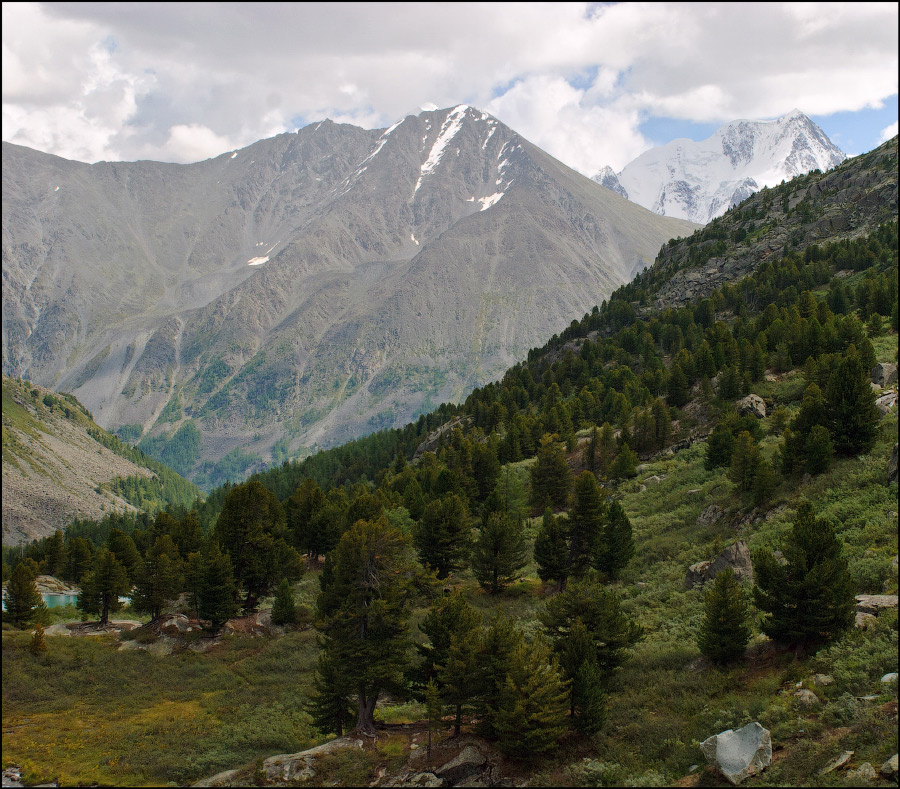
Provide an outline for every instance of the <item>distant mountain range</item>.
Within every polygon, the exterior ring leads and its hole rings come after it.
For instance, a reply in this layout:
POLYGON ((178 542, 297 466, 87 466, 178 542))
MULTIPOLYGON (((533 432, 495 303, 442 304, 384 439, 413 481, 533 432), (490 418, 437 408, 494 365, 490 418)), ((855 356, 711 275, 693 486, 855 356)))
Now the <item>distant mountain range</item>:
POLYGON ((407 117, 384 131, 324 121, 200 163, 186 165, 140 162, 84 164, 3 143, 3 371, 77 396, 104 426, 172 461, 184 474, 239 448, 244 457, 281 460, 388 426, 397 426, 492 379, 650 264, 668 238, 689 235, 696 225, 648 212, 566 167, 485 112, 464 105, 407 117))
POLYGON ((594 180, 622 196, 659 214, 705 224, 765 186, 769 187, 816 169, 826 171, 840 164, 847 157, 805 114, 795 111, 772 121, 734 121, 723 126, 707 139, 699 142, 686 139, 676 139, 666 145, 646 151, 617 173, 607 166, 594 176, 594 180))

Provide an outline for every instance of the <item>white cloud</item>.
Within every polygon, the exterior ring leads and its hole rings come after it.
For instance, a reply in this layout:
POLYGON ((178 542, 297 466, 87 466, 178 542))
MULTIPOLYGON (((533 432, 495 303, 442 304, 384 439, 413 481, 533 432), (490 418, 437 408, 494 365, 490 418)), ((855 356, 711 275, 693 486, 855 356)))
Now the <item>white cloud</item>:
POLYGON ((648 145, 637 128, 651 114, 711 122, 777 116, 795 107, 815 115, 877 107, 897 91, 897 4, 890 3, 849 4, 543 3, 505 4, 201 4, 7 3, 3 5, 3 138, 80 160, 155 157, 183 162, 187 156, 209 155, 217 145, 240 146, 324 117, 371 127, 385 126, 428 102, 444 107, 467 103, 486 109, 565 162, 589 173, 597 162, 619 166, 648 145))
POLYGON ((898 135, 898 121, 896 121, 890 125, 882 130, 880 136, 880 141, 885 142, 893 137, 898 135))

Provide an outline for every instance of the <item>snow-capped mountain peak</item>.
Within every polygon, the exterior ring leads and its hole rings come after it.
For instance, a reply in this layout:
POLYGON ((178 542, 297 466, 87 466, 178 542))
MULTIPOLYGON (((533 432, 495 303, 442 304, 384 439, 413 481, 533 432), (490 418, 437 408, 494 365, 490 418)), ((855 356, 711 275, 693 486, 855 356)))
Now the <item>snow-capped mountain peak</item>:
POLYGON ((698 142, 682 138, 644 152, 616 175, 608 166, 595 175, 594 180, 635 202, 660 214, 705 224, 764 186, 772 186, 815 169, 827 170, 841 163, 847 157, 806 115, 796 109, 783 116, 770 121, 735 120, 724 125, 706 140, 698 142))

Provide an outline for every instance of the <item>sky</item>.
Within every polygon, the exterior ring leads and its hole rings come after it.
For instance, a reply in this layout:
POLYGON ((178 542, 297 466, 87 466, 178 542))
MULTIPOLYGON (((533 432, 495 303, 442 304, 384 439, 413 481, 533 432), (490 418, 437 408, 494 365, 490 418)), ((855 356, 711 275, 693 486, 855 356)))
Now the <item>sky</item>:
POLYGON ((589 176, 607 164, 618 170, 646 149, 678 137, 705 139, 723 123, 738 119, 769 120, 797 108, 808 115, 849 155, 866 152, 898 132, 898 3, 483 3, 479 4, 377 3, 2 3, 2 139, 83 162, 147 159, 175 162, 199 161, 326 118, 378 129, 425 108, 470 104, 491 114, 568 165, 589 176))

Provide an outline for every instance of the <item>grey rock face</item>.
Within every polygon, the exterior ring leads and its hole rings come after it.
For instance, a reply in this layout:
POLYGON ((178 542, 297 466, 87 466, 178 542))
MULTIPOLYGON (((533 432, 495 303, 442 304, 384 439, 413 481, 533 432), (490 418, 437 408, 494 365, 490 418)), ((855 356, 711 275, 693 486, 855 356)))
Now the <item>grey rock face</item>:
POLYGON ((812 708, 820 703, 820 699, 811 691, 807 689, 801 689, 793 693, 801 707, 806 708, 812 708))
POLYGON ((734 785, 738 785, 745 779, 760 772, 771 764, 772 750, 770 732, 757 722, 753 722, 737 730, 727 730, 711 737, 701 743, 700 748, 709 763, 721 772, 726 779, 734 785))
POLYGON ((727 568, 731 568, 739 579, 752 584, 753 580, 753 569, 749 549, 742 539, 722 551, 720 555, 713 560, 701 562, 689 567, 685 580, 686 588, 705 583, 713 579, 721 572, 727 568))
POLYGON ((897 405, 898 401, 898 392, 889 392, 876 399, 875 404, 879 412, 883 415, 890 413, 897 405))
POLYGON ((854 751, 844 751, 827 763, 820 772, 820 775, 824 775, 834 771, 843 767, 848 763, 854 754, 854 751))
POLYGON ((896 482, 898 478, 898 445, 896 442, 893 448, 891 456, 889 460, 887 474, 887 482, 896 482))
POLYGON ((885 388, 897 383, 898 378, 897 365, 890 363, 878 363, 872 369, 871 374, 872 382, 883 388, 885 388))
POLYGON ((714 524, 723 516, 724 512, 718 505, 709 505, 699 515, 696 522, 698 527, 706 527, 714 524))
POLYGON ((896 754, 884 762, 880 769, 880 772, 882 776, 888 779, 896 779, 898 772, 898 754, 896 754))
POLYGON ((238 445, 266 457, 277 439, 287 439, 288 451, 327 446, 382 428, 400 426, 442 402, 459 400, 475 386, 491 381, 574 318, 579 318, 649 263, 669 237, 690 235, 695 225, 646 212, 561 164, 486 113, 464 106, 409 116, 389 130, 370 130, 324 121, 197 164, 178 165, 144 162, 81 164, 3 143, 3 372, 74 392, 105 428, 138 425, 146 436, 172 431, 190 418, 202 434, 201 460, 216 460, 238 445))
POLYGON ((766 416, 766 405, 763 399, 759 395, 751 394, 737 401, 737 407, 739 415, 747 415, 749 414, 761 419, 766 416))
POLYGON ((856 608, 857 612, 867 613, 877 615, 881 610, 898 607, 898 595, 856 595, 856 608))

